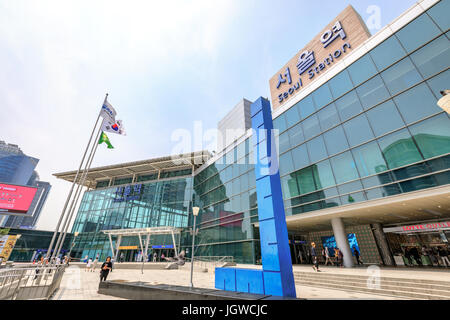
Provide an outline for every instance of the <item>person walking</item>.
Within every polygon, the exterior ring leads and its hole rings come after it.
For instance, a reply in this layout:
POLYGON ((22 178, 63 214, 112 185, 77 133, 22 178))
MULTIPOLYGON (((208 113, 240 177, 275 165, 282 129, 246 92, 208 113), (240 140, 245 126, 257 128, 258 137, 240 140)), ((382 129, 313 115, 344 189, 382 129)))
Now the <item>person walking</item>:
POLYGON ((157 259, 157 255, 156 251, 153 255, 153 260, 151 261, 156 262, 157 259))
POLYGON ((448 257, 448 250, 444 247, 439 247, 438 250, 438 254, 441 259, 442 262, 445 267, 450 267, 450 263, 448 257))
POLYGON ((329 248, 325 246, 324 251, 325 249, 325 265, 328 265, 328 261, 329 262, 332 264, 330 265, 334 265, 333 261, 331 260, 330 255, 329 248))
POLYGON ((161 255, 161 257, 160 261, 164 261, 165 260, 165 256, 163 252, 161 255))
POLYGON ((124 255, 122 251, 120 255, 119 263, 123 263, 124 259, 124 255))
POLYGON ((102 264, 100 272, 100 282, 105 281, 106 281, 107 278, 110 271, 112 271, 112 265, 111 258, 109 255, 106 259, 106 261, 102 264))
POLYGON ((338 248, 337 249, 336 247, 335 252, 337 251, 337 256, 336 254, 337 260, 337 266, 342 267, 343 265, 343 255, 342 251, 338 248))
POLYGON ((319 267, 317 254, 316 250, 316 246, 314 242, 311 242, 311 254, 313 262, 313 268, 316 272, 320 272, 319 267))
POLYGON ((99 258, 98 260, 98 257, 100 256, 97 255, 93 263, 92 267, 92 271, 94 272, 97 266, 99 258))
POLYGON ((92 258, 89 258, 86 264, 85 271, 90 271, 92 263, 92 258))
POLYGON ((360 259, 360 254, 356 247, 357 246, 353 246, 353 254, 354 254, 358 265, 363 264, 361 260, 360 259))

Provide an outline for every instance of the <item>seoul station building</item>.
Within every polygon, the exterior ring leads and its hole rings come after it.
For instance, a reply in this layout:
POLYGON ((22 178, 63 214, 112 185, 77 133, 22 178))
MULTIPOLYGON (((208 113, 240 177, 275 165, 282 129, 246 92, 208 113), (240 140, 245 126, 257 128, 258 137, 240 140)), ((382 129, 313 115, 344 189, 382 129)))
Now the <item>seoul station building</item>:
MULTIPOLYGON (((374 35, 370 35, 363 21, 350 5, 346 8, 269 80, 273 123, 278 132, 279 168, 292 260, 294 264, 308 263, 309 244, 314 241, 320 250, 325 246, 336 247, 336 238, 346 236, 350 247, 359 250, 364 264, 441 266, 437 251, 447 247, 450 234, 450 116, 436 105, 442 91, 450 88, 449 55, 450 0, 422 0, 374 35)), ((112 255, 113 248, 105 231, 157 227, 174 227, 177 231, 174 238, 170 235, 152 236, 148 253, 174 255, 174 248, 187 249, 191 246, 192 206, 201 207, 197 221, 196 256, 233 256, 238 263, 260 263, 260 252, 257 198, 249 101, 244 98, 219 125, 219 130, 238 124, 244 129, 242 135, 213 155, 205 150, 183 155, 176 162, 171 156, 94 168, 88 172, 85 191, 71 234, 77 233, 72 255, 79 258, 112 255)), ((131 236, 122 239, 119 250, 127 261, 135 261, 140 252, 139 238, 131 236)), ((55 173, 58 178, 73 181, 76 172, 55 173)))

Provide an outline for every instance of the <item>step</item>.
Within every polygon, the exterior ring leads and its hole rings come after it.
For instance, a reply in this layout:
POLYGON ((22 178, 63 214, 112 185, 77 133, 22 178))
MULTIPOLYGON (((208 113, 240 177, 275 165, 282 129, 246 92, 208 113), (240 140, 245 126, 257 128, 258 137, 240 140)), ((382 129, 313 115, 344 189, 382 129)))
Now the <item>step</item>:
MULTIPOLYGON (((447 298, 445 299, 450 299, 450 290, 429 289, 406 286, 402 286, 380 283, 380 289, 397 291, 421 294, 442 296, 447 298)), ((336 280, 324 282, 311 280, 312 279, 296 279, 296 283, 300 284, 305 283, 310 283, 327 285, 331 284, 336 285, 342 285, 351 286, 357 288, 372 289, 367 287, 366 283, 357 282, 353 281, 341 280, 336 280)), ((373 289, 378 289, 377 287, 373 289)))
POLYGON ((325 284, 326 283, 318 283, 320 284, 305 281, 306 282, 299 283, 306 286, 317 287, 321 287, 331 289, 335 289, 339 290, 348 291, 368 293, 379 295, 385 295, 390 296, 407 299, 437 300, 448 300, 449 298, 444 296, 436 295, 420 294, 409 292, 399 291, 395 290, 375 289, 364 288, 360 287, 356 287, 345 285, 329 283, 325 284))
MULTIPOLYGON (((392 278, 380 277, 380 285, 403 286, 414 288, 417 288, 425 290, 429 289, 434 290, 440 290, 450 292, 450 285, 447 285, 446 282, 439 284, 418 283, 413 280, 415 279, 405 279, 409 281, 404 281, 396 278, 392 278)), ((337 275, 323 275, 320 273, 315 274, 301 275, 294 275, 294 279, 311 281, 315 280, 320 281, 349 281, 363 284, 365 285, 369 277, 365 277, 365 279, 353 277, 344 277, 337 275)))
MULTIPOLYGON (((448 286, 450 287, 450 281, 444 280, 431 280, 425 279, 409 278, 391 277, 381 276, 380 279, 382 280, 391 281, 406 282, 410 282, 428 284, 432 284, 448 286)), ((320 276, 323 277, 341 277, 351 279, 349 278, 355 279, 357 278, 365 280, 371 275, 359 275, 345 274, 331 273, 323 272, 319 273, 313 272, 306 272, 294 271, 293 274, 296 275, 320 276)), ((450 272, 445 274, 446 278, 450 276, 450 272)))

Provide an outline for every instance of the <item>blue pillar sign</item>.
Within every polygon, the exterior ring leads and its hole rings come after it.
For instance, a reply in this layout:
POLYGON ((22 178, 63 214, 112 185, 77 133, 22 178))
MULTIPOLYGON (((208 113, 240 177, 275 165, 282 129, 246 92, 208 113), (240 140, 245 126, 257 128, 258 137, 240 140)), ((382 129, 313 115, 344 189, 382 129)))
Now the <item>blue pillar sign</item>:
POLYGON ((282 193, 279 173, 278 158, 274 136, 273 123, 269 101, 261 97, 251 105, 251 111, 253 134, 253 140, 252 144, 255 157, 255 170, 261 250, 262 264, 263 270, 228 268, 216 268, 216 275, 215 284, 216 288, 224 290, 244 292, 289 297, 296 297, 295 284, 293 275, 292 266, 282 193))

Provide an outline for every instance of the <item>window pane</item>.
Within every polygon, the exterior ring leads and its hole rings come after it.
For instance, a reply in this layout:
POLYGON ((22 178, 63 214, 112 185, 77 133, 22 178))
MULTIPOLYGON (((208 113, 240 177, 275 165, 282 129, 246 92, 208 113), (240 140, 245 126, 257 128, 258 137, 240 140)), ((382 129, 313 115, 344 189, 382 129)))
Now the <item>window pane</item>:
POLYGON ((353 88, 350 78, 347 71, 345 70, 344 70, 335 76, 328 82, 333 96, 335 99, 339 97, 353 88))
POLYGON ((450 58, 450 50, 449 41, 445 35, 442 36, 428 44, 427 45, 411 55, 411 58, 421 73, 426 78, 439 72, 447 68, 449 64, 450 58))
POLYGON ((319 122, 317 116, 318 115, 312 115, 312 116, 302 122, 303 128, 303 134, 304 132, 305 139, 309 139, 316 135, 320 133, 320 129, 319 122))
POLYGON ((406 123, 408 124, 421 119, 427 116, 442 111, 437 105, 437 101, 425 83, 422 84, 411 89, 394 98, 394 100, 398 107, 400 112, 405 120, 406 123))
POLYGON ((279 163, 280 169, 279 167, 280 176, 282 176, 294 170, 291 152, 290 151, 286 153, 281 155, 280 154, 279 160, 280 158, 280 165, 279 163))
POLYGON ((336 125, 340 122, 335 105, 333 103, 329 105, 322 109, 317 113, 322 131, 324 131, 336 125))
POLYGON ((361 58, 349 66, 347 69, 350 75, 352 81, 355 86, 365 81, 378 72, 368 53, 361 58))
POLYGON ((292 154, 294 163, 294 170, 302 168, 307 166, 311 163, 310 162, 306 146, 306 144, 304 144, 299 146, 292 150, 292 154))
POLYGON ((313 92, 312 94, 316 108, 316 110, 317 110, 324 106, 333 100, 327 82, 313 92))
POLYGON ((442 114, 436 116, 414 125, 410 127, 411 132, 425 158, 429 158, 448 153, 450 152, 450 121, 447 115, 442 113, 442 114))
POLYGON ((378 145, 376 141, 374 141, 356 148, 352 150, 353 155, 356 162, 357 167, 362 178, 363 177, 374 174, 387 170, 387 167, 380 150, 378 145))
POLYGON ((341 120, 344 121, 357 114, 363 111, 362 107, 356 94, 355 91, 352 91, 347 94, 335 102, 337 108, 340 116, 341 120))
POLYGON ((422 78, 413 65, 409 58, 405 58, 405 59, 399 62, 385 71, 381 74, 385 82, 387 87, 391 93, 393 95, 413 85, 422 80, 422 78))
POLYGON ((379 144, 382 151, 389 167, 392 169, 422 160, 422 158, 413 141, 409 133, 405 128, 399 131, 388 135, 380 139, 379 140, 379 144))
POLYGON ((376 76, 359 87, 356 90, 359 96, 364 109, 366 110, 380 102, 386 99, 390 96, 388 91, 385 86, 380 76, 376 76))
POLYGON ((441 91, 449 88, 450 80, 450 70, 446 70, 448 71, 443 72, 427 81, 427 82, 431 88, 432 92, 433 90, 434 95, 440 99, 443 96, 440 94, 440 90, 441 91))
POLYGON ((288 132, 285 132, 280 135, 279 136, 279 152, 282 153, 283 153, 289 149, 290 147, 288 132))
POLYGON ((406 55, 406 53, 395 36, 392 36, 386 40, 371 51, 371 56, 377 66, 379 71, 381 71, 387 67, 400 59, 406 55))
POLYGON ((297 172, 297 180, 300 191, 300 194, 303 194, 315 191, 316 190, 313 176, 312 171, 310 166, 309 168, 305 168, 297 172))
POLYGON ((311 163, 314 163, 322 159, 327 157, 327 154, 322 135, 317 137, 307 142, 307 146, 310 157, 311 163))
POLYGON ((326 145, 328 151, 328 155, 333 155, 343 151, 349 148, 346 137, 343 130, 342 126, 339 126, 335 128, 323 134, 323 135, 326 145))
POLYGON ((353 180, 358 178, 358 174, 356 168, 356 166, 351 155, 350 150, 344 153, 334 157, 330 159, 331 165, 333 169, 336 179, 337 184, 343 183, 347 181, 353 180))
POLYGON ((301 143, 305 140, 303 133, 302 125, 300 123, 295 126, 289 129, 289 133, 290 141, 291 146, 293 147, 300 144, 301 143))
POLYGON ((374 138, 374 136, 367 119, 365 114, 360 115, 343 124, 343 126, 347 135, 350 146, 353 147, 374 138))
POLYGON ((410 52, 417 48, 431 39, 437 36, 440 32, 439 28, 433 23, 425 12, 396 33, 398 38, 406 50, 410 52))
POLYGON ((402 127, 405 125, 395 105, 392 100, 390 100, 370 110, 366 113, 373 130, 374 130, 376 136, 379 136, 391 131, 393 131, 402 127))
POLYGON ((287 124, 287 127, 290 127, 300 121, 300 118, 298 110, 298 106, 297 104, 295 105, 285 112, 287 124))
POLYGON ((297 184, 296 176, 294 173, 288 175, 281 178, 281 182, 283 194, 283 198, 285 198, 285 199, 294 197, 300 195, 299 192, 297 184))
POLYGON ((435 5, 427 11, 428 13, 431 17, 438 25, 441 29, 443 31, 447 31, 450 27, 450 20, 448 16, 448 12, 450 12, 450 1, 446 0, 444 0, 435 5))
POLYGON ((316 183, 317 189, 320 189, 335 185, 336 184, 334 178, 329 161, 330 160, 325 160, 323 161, 318 163, 312 166, 312 169, 314 174, 314 178, 316 183))
POLYGON ((285 112, 278 117, 273 120, 273 125, 274 129, 278 129, 280 133, 286 130, 287 126, 286 125, 285 116, 285 112))
POLYGON ((304 119, 305 118, 314 112, 315 112, 314 104, 311 95, 309 95, 301 100, 301 101, 297 103, 299 111, 300 111, 301 118, 304 119))

